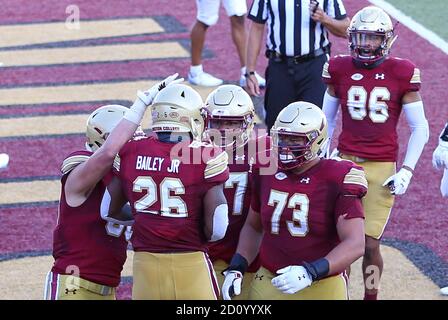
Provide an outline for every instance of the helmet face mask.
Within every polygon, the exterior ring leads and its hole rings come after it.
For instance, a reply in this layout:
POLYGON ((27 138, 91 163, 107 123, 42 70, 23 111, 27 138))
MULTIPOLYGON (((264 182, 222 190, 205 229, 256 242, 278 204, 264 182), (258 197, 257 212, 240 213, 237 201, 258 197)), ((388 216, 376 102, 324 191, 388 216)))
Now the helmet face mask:
POLYGON ((369 6, 357 12, 351 21, 348 31, 350 51, 353 59, 366 65, 371 65, 385 58, 389 53, 392 45, 396 38, 390 17, 380 8, 369 6))
POLYGON ((254 123, 253 119, 255 114, 254 107, 251 98, 242 88, 235 85, 224 85, 219 87, 211 93, 209 95, 206 101, 205 113, 204 113, 206 125, 205 137, 213 143, 223 148, 237 148, 245 145, 249 139, 251 133, 253 129, 254 123))
POLYGON ((280 169, 287 170, 292 170, 312 161, 318 157, 323 151, 327 142, 327 127, 325 115, 318 107, 310 103, 304 102, 293 102, 281 111, 271 131, 273 142, 273 148, 277 156, 278 162, 277 164, 280 169))
POLYGON ((359 32, 355 31, 350 33, 351 49, 354 55, 354 58, 364 62, 372 62, 376 61, 384 56, 384 52, 387 46, 387 39, 384 33, 376 32, 359 32))

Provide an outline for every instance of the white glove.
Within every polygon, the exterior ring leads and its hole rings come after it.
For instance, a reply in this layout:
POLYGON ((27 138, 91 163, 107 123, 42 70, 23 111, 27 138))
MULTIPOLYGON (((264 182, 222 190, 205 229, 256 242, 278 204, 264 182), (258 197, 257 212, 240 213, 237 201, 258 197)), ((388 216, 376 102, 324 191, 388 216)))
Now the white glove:
POLYGON ((124 118, 138 125, 139 125, 147 108, 151 105, 153 101, 157 94, 167 86, 171 84, 176 84, 184 81, 184 78, 176 79, 179 73, 175 73, 162 81, 154 85, 149 89, 145 91, 137 91, 137 98, 134 103, 129 109, 124 116, 124 118))
POLYGON ((239 271, 233 270, 228 270, 223 273, 225 277, 224 282, 222 287, 222 291, 223 299, 226 300, 231 300, 231 298, 241 293, 241 286, 243 278, 243 274, 239 271))
POLYGON ((177 79, 178 73, 176 73, 166 78, 162 81, 156 84, 149 89, 145 91, 138 91, 137 94, 138 98, 147 106, 151 105, 153 101, 157 94, 167 86, 171 84, 176 84, 184 81, 184 79, 183 78, 177 79))
POLYGON ((441 169, 443 168, 448 169, 448 142, 442 141, 444 140, 439 140, 439 144, 433 153, 432 164, 433 162, 433 167, 436 169, 441 169))
POLYGON ((398 172, 387 179, 386 180, 383 184, 383 186, 388 186, 392 195, 403 195, 406 191, 409 185, 411 179, 413 175, 411 171, 407 170, 408 169, 401 168, 398 172))
POLYGON ((302 266, 288 266, 277 271, 278 276, 272 279, 271 282, 276 288, 286 294, 293 294, 310 286, 311 286, 312 282, 311 276, 309 275, 307 270, 302 266))

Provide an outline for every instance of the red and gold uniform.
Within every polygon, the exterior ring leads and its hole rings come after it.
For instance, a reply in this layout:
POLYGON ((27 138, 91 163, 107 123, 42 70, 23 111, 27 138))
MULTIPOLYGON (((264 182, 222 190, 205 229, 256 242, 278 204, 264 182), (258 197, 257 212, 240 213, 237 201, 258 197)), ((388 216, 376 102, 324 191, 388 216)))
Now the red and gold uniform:
POLYGON ((93 153, 86 151, 79 151, 71 154, 64 160, 62 170, 64 174, 61 180, 62 185, 57 224, 53 236, 53 256, 55 261, 51 271, 47 276, 45 294, 45 299, 93 299, 97 300, 106 299, 115 299, 115 288, 120 284, 120 274, 126 259, 127 242, 124 235, 125 227, 112 225, 101 218, 100 207, 106 185, 110 182, 111 175, 107 176, 97 184, 86 201, 78 207, 72 207, 67 204, 64 191, 67 178, 72 169, 89 158, 93 153))
POLYGON ((212 265, 207 255, 207 241, 203 233, 203 197, 211 187, 224 183, 228 179, 227 154, 216 148, 198 142, 173 144, 162 142, 152 136, 136 141, 129 141, 119 153, 120 161, 115 164, 124 192, 134 211, 135 219, 131 241, 135 252, 133 271, 134 278, 133 299, 215 299, 220 295, 212 265))
MULTIPOLYGON (((229 162, 229 178, 226 182, 224 192, 229 208, 229 223, 225 237, 221 240, 209 244, 209 256, 213 263, 218 279, 219 285, 221 288, 224 280, 222 271, 227 268, 237 248, 240 232, 245 222, 250 208, 251 182, 252 176, 249 174, 251 154, 250 150, 253 146, 255 151, 261 148, 270 148, 270 140, 267 135, 256 140, 251 140, 242 147, 228 152, 232 158, 229 162), (259 139, 264 139, 263 143, 258 143, 259 139)), ((248 268, 243 284, 241 294, 233 298, 236 300, 247 300, 250 286, 253 276, 260 266, 258 256, 248 268)))
POLYGON ((342 113, 342 131, 339 137, 338 148, 341 158, 351 160, 364 167, 369 185, 369 193, 363 200, 366 217, 366 234, 377 239, 381 238, 389 218, 394 199, 387 188, 382 186, 383 182, 395 173, 395 164, 397 160, 398 150, 397 134, 396 129, 402 109, 402 98, 406 93, 419 90, 421 83, 419 70, 413 63, 408 60, 393 57, 389 57, 376 67, 370 69, 359 67, 354 63, 351 56, 342 55, 333 58, 324 66, 323 75, 323 82, 333 86, 341 105, 342 113))
POLYGON ((363 197, 367 190, 367 184, 362 168, 349 161, 343 161, 321 159, 316 165, 300 175, 287 171, 278 170, 275 174, 267 175, 260 175, 260 168, 253 168, 252 209, 259 213, 264 231, 260 251, 261 268, 256 274, 251 287, 250 298, 255 300, 262 299, 347 299, 347 285, 343 274, 331 274, 325 278, 314 282, 310 287, 300 291, 293 295, 285 295, 275 288, 271 283, 276 271, 287 266, 300 264, 304 261, 314 261, 324 257, 340 243, 336 227, 339 216, 346 215, 344 219, 363 218, 363 212, 361 205, 347 208, 345 204, 347 196, 363 197))

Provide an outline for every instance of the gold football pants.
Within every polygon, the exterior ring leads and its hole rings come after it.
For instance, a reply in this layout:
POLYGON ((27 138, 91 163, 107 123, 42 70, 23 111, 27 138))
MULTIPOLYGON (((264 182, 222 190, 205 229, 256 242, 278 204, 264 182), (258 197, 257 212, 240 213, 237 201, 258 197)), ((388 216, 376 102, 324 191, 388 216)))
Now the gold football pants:
POLYGON ((394 196, 392 195, 387 187, 382 186, 385 180, 396 173, 396 166, 394 162, 382 162, 365 160, 349 155, 343 154, 341 158, 353 161, 364 169, 368 183, 368 191, 366 195, 362 200, 365 216, 365 231, 366 235, 379 240, 383 234, 390 217, 391 212, 394 202, 394 196))
POLYGON ((135 252, 133 262, 133 279, 132 298, 137 300, 141 299, 154 300, 216 300, 219 296, 219 289, 212 264, 207 255, 203 252, 173 253, 163 253, 135 252))
POLYGON ((300 291, 294 294, 287 294, 283 293, 273 286, 271 280, 276 276, 262 266, 256 273, 251 284, 249 295, 249 300, 348 300, 348 289, 346 277, 341 274, 333 276, 317 281, 313 282, 311 286, 300 291))
POLYGON ((115 294, 116 288, 102 285, 77 277, 70 275, 64 275, 51 272, 47 274, 44 292, 44 299, 47 300, 115 300, 115 294))

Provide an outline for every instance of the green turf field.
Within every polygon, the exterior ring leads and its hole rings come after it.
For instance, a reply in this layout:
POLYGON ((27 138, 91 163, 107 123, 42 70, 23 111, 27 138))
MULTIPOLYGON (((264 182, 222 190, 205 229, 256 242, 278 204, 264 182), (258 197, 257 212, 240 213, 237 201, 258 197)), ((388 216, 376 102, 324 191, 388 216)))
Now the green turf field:
POLYGON ((448 11, 447 7, 448 1, 446 0, 388 0, 386 1, 398 9, 438 35, 446 41, 448 41, 448 19, 447 21, 448 11))

